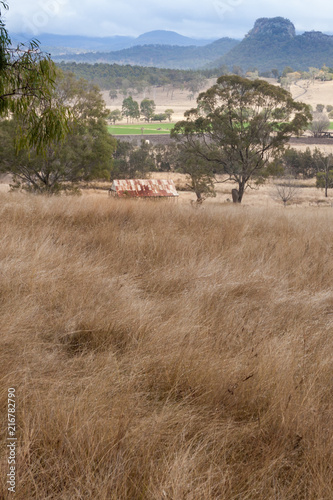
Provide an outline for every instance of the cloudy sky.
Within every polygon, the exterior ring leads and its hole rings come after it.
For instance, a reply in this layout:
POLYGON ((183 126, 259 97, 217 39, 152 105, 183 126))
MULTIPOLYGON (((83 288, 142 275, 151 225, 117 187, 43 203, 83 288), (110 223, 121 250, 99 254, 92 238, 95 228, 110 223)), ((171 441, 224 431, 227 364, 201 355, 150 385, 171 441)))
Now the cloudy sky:
POLYGON ((10 8, 6 15, 6 23, 10 33, 30 33, 34 35, 45 33, 103 36, 124 35, 137 36, 145 32, 159 29, 176 31, 184 35, 199 38, 219 38, 225 36, 241 38, 249 31, 257 18, 280 16, 289 18, 296 25, 296 30, 301 32, 314 29, 328 33, 333 31, 333 4, 331 0, 168 0, 7 0, 10 8))

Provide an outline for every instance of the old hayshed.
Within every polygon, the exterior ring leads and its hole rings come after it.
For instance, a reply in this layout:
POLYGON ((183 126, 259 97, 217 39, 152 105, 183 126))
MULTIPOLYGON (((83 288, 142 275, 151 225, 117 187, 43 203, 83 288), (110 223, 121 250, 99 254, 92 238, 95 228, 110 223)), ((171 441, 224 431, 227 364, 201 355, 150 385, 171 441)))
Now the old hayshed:
POLYGON ((114 180, 110 189, 110 195, 119 198, 153 198, 158 199, 162 198, 177 199, 179 195, 178 194, 175 186, 172 180, 139 179, 138 179, 132 180, 114 180))

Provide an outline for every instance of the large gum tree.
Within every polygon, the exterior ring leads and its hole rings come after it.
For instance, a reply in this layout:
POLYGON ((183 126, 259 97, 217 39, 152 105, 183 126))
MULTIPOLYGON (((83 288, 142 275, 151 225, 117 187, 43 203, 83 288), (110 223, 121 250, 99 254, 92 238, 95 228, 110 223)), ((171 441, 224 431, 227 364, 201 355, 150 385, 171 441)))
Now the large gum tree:
POLYGON ((233 201, 241 202, 246 188, 250 185, 252 180, 263 178, 270 162, 281 154, 290 137, 299 134, 306 128, 311 116, 308 106, 302 103, 294 101, 290 93, 279 87, 259 79, 253 81, 236 75, 219 77, 216 84, 198 96, 197 107, 186 112, 184 120, 178 122, 170 135, 179 141, 188 157, 201 159, 198 163, 202 170, 202 160, 206 162, 208 170, 214 164, 214 171, 227 175, 229 179, 237 183, 238 188, 234 192, 233 201))
POLYGON ((78 80, 70 73, 63 74, 59 69, 52 95, 53 102, 59 107, 68 107, 71 112, 67 123, 68 132, 65 138, 60 141, 56 139, 50 140, 40 153, 36 147, 22 149, 16 152, 12 139, 18 127, 27 130, 23 119, 14 118, 0 121, 0 171, 12 174, 14 188, 27 190, 37 193, 53 194, 62 191, 75 191, 79 182, 97 179, 109 179, 112 166, 112 156, 117 142, 108 132, 106 119, 108 115, 103 98, 98 88, 89 82, 82 79, 78 80))
POLYGON ((6 28, 4 20, 4 10, 9 9, 6 2, 0 0, 0 117, 5 118, 13 115, 21 119, 24 123, 24 128, 17 131, 17 148, 28 147, 36 147, 40 152, 50 141, 63 139, 68 131, 68 111, 66 107, 56 105, 53 100, 53 93, 56 74, 56 67, 48 55, 41 52, 37 41, 33 41, 27 44, 20 44, 14 46, 6 28))

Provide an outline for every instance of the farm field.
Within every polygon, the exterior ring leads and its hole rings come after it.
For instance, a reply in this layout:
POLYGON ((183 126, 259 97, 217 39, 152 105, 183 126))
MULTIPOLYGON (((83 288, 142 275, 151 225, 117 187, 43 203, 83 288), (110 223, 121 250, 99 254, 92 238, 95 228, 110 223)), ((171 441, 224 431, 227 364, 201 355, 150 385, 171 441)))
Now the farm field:
MULTIPOLYGON (((136 124, 131 124, 111 125, 107 127, 111 135, 140 135, 163 134, 169 134, 175 123, 151 124, 144 124, 138 123, 136 124)), ((333 122, 330 122, 329 130, 333 130, 333 122)))
POLYGON ((171 129, 173 128, 174 124, 170 123, 163 123, 145 124, 141 123, 135 124, 110 125, 108 128, 109 132, 113 135, 129 135, 162 134, 169 134, 171 129))
MULTIPOLYGON (((172 116, 172 122, 176 122, 183 119, 185 111, 195 106, 196 102, 195 100, 198 94, 193 97, 189 98, 189 91, 187 90, 176 89, 172 92, 169 92, 161 87, 156 88, 151 88, 150 92, 143 92, 139 94, 133 95, 133 99, 140 103, 144 98, 153 99, 156 105, 156 114, 162 113, 167 109, 172 109, 174 112, 172 116)), ((101 91, 107 107, 111 111, 122 108, 123 96, 119 94, 117 99, 111 100, 109 96, 109 91, 101 91)), ((206 86, 200 90, 204 90, 213 85, 216 81, 216 79, 209 79, 206 86)), ((123 119, 121 123, 126 125, 126 119, 123 119)))
MULTIPOLYGON (((156 113, 162 113, 167 109, 173 109, 172 122, 176 122, 184 118, 184 112, 190 108, 195 107, 196 103, 197 94, 192 98, 189 97, 189 91, 185 89, 183 90, 177 89, 172 93, 168 92, 162 88, 152 88, 149 93, 142 93, 132 97, 139 102, 145 98, 153 99, 156 104, 156 113)), ((333 81, 322 82, 317 80, 310 83, 307 81, 300 81, 298 85, 292 84, 290 90, 293 98, 311 105, 315 109, 317 104, 333 105, 333 81)), ((111 100, 109 96, 109 91, 102 91, 103 97, 109 110, 121 109, 122 106, 123 96, 119 95, 117 99, 111 100)), ((213 78, 208 80, 206 86, 199 91, 203 91, 216 83, 216 79, 213 78)), ((266 79, 273 84, 277 84, 276 80, 272 79, 266 79)), ((126 125, 126 119, 121 122, 126 125)))
POLYGON ((333 105, 333 81, 322 81, 316 80, 310 83, 308 81, 304 81, 300 80, 297 85, 292 84, 290 90, 293 98, 311 105, 314 110, 317 104, 333 105))
MULTIPOLYGON (((240 206, 208 203, 196 210, 188 203, 119 201, 93 193, 79 197, 46 197, 0 192, 1 352, 0 374, 3 387, 15 387, 18 407, 17 426, 18 500, 36 498, 120 500, 203 499, 330 499, 333 489, 332 361, 333 357, 333 209, 316 207, 240 206)), ((6 448, 2 446, 0 498, 6 498, 6 448)), ((6 421, 6 392, 1 393, 1 420, 6 421)), ((2 426, 1 436, 4 443, 6 428, 2 426)))

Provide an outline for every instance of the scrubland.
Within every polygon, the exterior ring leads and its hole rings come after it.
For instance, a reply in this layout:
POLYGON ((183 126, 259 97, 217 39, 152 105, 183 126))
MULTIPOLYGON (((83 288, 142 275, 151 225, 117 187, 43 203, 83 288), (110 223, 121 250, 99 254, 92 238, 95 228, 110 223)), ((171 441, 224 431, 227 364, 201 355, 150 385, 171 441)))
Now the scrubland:
MULTIPOLYGON (((6 441, 7 387, 17 388, 17 499, 179 500, 328 499, 333 498, 333 208, 288 209, 208 205, 198 209, 183 204, 115 200, 97 196, 47 198, 0 192, 0 311, 1 443, 6 441)), ((1 498, 7 498, 8 453, 4 444, 1 448, 1 498)))

